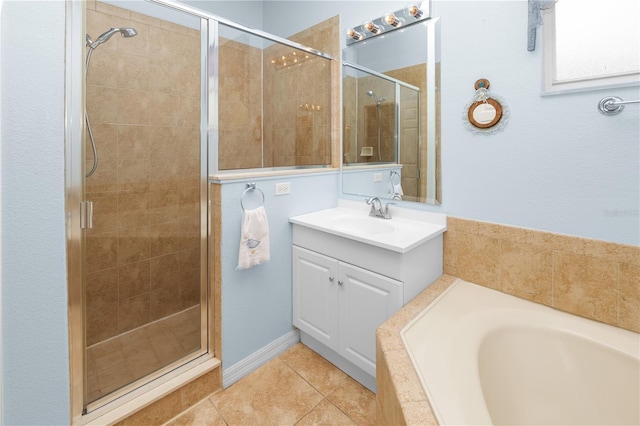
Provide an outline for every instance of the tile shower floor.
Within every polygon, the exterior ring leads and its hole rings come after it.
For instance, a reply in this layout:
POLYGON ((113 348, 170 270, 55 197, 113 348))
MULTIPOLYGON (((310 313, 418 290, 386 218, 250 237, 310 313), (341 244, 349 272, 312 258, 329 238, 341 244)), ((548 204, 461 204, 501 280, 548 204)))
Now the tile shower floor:
POLYGON ((93 401, 166 365, 181 358, 200 347, 200 306, 195 306, 171 316, 94 345, 87 349, 87 389, 89 401, 93 401))
POLYGON ((371 425, 375 424, 376 408, 375 394, 368 390, 307 347, 300 343, 254 371, 226 389, 215 393, 167 423, 166 426, 190 425, 319 425, 371 425))

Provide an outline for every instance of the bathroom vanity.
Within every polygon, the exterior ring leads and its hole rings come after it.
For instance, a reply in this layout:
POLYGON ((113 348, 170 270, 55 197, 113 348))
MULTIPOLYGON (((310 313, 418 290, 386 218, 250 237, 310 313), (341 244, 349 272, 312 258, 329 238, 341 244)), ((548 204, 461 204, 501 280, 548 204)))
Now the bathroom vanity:
POLYGON ((363 203, 340 200, 339 207, 291 218, 293 225, 293 324, 300 329, 301 341, 371 390, 375 392, 375 329, 430 284, 443 274, 443 234, 446 229, 446 215, 391 207, 392 219, 373 218, 368 215, 368 207, 363 203))

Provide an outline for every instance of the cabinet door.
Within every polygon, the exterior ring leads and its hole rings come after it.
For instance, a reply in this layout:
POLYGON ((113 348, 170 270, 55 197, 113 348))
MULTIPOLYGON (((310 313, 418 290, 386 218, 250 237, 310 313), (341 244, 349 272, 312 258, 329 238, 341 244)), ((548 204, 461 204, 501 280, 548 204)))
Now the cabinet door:
POLYGON ((375 376, 375 362, 376 358, 375 341, 376 329, 394 313, 402 307, 402 282, 347 264, 340 263, 339 267, 340 307, 340 337, 339 350, 340 354, 370 374, 375 376))
POLYGON ((293 245, 293 321, 294 325, 331 349, 338 351, 338 300, 337 267, 338 263, 336 260, 293 245))

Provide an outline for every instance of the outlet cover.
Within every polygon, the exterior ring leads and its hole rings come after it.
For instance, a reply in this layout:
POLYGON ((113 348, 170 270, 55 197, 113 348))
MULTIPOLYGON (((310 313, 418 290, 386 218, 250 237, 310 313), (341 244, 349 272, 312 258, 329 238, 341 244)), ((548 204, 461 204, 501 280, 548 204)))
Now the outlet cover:
POLYGON ((275 195, 285 195, 290 193, 290 184, 291 183, 288 182, 284 183, 279 183, 275 184, 275 195))

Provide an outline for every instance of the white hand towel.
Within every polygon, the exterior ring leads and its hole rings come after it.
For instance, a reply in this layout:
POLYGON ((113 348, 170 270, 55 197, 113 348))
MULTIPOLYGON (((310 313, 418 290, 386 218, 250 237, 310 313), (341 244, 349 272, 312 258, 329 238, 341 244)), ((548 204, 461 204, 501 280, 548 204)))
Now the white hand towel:
POLYGON ((396 171, 391 170, 391 174, 390 183, 391 183, 390 194, 391 197, 397 199, 402 199, 403 191, 401 185, 401 178, 400 174, 396 171))
POLYGON ((395 184, 391 184, 390 192, 389 196, 394 199, 402 200, 403 195, 403 191, 400 183, 396 184, 395 184))
POLYGON ((244 216, 241 228, 241 235, 238 264, 237 269, 247 269, 260 264, 270 259, 269 234, 268 222, 266 212, 263 206, 257 207, 259 208, 244 211, 244 216))

